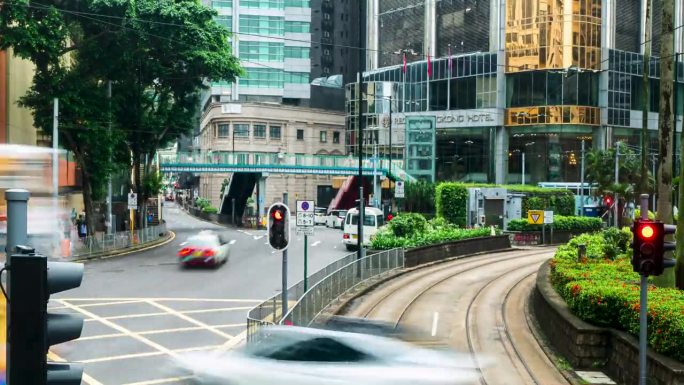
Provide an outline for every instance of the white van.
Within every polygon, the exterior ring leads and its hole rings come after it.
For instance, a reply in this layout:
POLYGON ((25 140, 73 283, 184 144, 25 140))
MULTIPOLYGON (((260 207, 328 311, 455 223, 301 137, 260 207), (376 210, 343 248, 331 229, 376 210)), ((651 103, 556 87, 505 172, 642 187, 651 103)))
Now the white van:
MULTIPOLYGON (((371 237, 377 233, 378 229, 385 224, 383 211, 377 208, 371 207, 366 207, 365 210, 363 232, 363 242, 364 246, 369 246, 371 241, 371 237)), ((358 218, 359 210, 356 208, 352 208, 347 213, 344 221, 343 242, 349 251, 357 249, 358 241, 358 218)))

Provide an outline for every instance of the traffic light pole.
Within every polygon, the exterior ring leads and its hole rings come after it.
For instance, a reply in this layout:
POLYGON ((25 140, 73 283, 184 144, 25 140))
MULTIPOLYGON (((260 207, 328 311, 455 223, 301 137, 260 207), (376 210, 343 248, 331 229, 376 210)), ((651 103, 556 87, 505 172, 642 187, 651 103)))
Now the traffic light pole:
MULTIPOLYGON (((282 309, 281 317, 283 317, 287 314, 288 308, 288 288, 287 283, 288 261, 288 252, 286 248, 282 253, 282 289, 281 293, 282 309)), ((284 191, 283 196, 283 202, 287 207, 288 203, 288 193, 284 191)), ((289 227, 289 217, 286 222, 289 227)), ((289 229, 285 230, 289 232, 289 229)))
MULTIPOLYGON (((641 272, 640 279, 640 312, 639 345, 639 385, 647 385, 647 327, 648 295, 647 297, 648 289, 647 274, 641 272)), ((649 194, 641 194, 640 197, 641 205, 640 212, 641 220, 648 221, 649 201, 649 194)))

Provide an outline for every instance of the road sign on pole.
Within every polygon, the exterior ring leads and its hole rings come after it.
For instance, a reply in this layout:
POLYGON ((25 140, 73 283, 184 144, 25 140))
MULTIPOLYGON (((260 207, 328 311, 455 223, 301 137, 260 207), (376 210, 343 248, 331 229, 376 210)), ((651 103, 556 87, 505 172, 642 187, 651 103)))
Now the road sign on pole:
POLYGON ((137 193, 130 192, 128 195, 128 209, 131 210, 137 210, 137 193))
POLYGON ((552 211, 544 211, 544 224, 553 224, 554 222, 554 212, 552 211))
POLYGON ((309 227, 313 228, 315 221, 315 202, 306 200, 298 200, 296 207, 296 224, 297 228, 302 227, 309 227))
POLYGON ((544 224, 544 211, 542 210, 528 210, 528 223, 531 224, 544 224))
POLYGON ((395 198, 403 198, 405 197, 404 182, 402 181, 398 181, 396 182, 395 183, 395 198))

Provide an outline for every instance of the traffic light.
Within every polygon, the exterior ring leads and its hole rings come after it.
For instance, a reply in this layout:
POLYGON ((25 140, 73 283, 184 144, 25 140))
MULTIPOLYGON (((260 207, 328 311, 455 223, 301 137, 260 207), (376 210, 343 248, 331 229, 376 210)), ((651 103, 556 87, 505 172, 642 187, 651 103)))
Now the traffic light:
POLYGON ((603 200, 604 206, 609 207, 611 207, 614 201, 612 195, 605 195, 603 198, 603 200))
POLYGON ((634 271, 647 276, 654 276, 661 275, 665 268, 674 266, 674 260, 665 257, 664 254, 675 249, 675 243, 671 242, 665 241, 665 237, 670 234, 674 234, 676 227, 672 225, 666 225, 661 222, 640 219, 634 222, 632 229, 633 235, 633 250, 632 263, 634 271))
POLYGON ((289 209, 284 203, 275 203, 268 209, 268 224, 267 222, 269 242, 271 247, 277 250, 284 250, 288 248, 290 237, 289 230, 290 224, 289 226, 290 214, 289 209))
POLYGON ((34 250, 24 247, 18 247, 22 254, 11 256, 8 269, 8 293, 9 297, 8 330, 7 383, 11 385, 80 385, 83 369, 79 364, 47 362, 47 353, 50 346, 79 338, 83 327, 83 317, 77 315, 48 313, 47 306, 50 295, 80 286, 83 275, 83 265, 78 263, 60 262, 48 262, 45 256, 35 254, 34 250))

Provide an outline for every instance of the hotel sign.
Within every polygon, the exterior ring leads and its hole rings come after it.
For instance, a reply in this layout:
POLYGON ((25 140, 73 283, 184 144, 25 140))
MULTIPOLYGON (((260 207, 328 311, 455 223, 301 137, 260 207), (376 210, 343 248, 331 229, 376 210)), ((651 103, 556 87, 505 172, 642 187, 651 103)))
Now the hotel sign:
POLYGON ((436 128, 451 128, 474 127, 488 127, 502 125, 502 114, 495 109, 484 109, 480 110, 466 110, 444 111, 435 111, 415 113, 401 113, 393 114, 393 125, 404 126, 407 117, 417 117, 426 116, 435 117, 436 121, 436 128))

